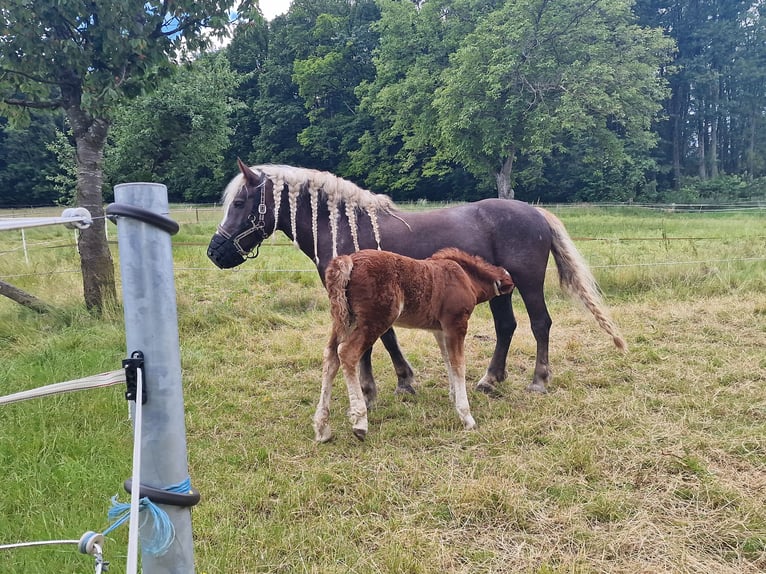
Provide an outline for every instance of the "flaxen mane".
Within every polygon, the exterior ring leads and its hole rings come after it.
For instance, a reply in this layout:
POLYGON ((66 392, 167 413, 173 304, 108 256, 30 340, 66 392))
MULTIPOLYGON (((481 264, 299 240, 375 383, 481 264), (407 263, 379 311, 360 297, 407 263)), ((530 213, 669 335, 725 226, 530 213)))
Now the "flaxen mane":
MULTIPOLYGON (((280 165, 253 165, 251 169, 264 172, 273 183, 275 199, 274 214, 275 226, 272 233, 276 231, 282 195, 287 191, 290 210, 291 228, 294 242, 297 247, 297 237, 296 218, 298 197, 303 193, 310 196, 315 257, 317 259, 317 226, 318 208, 320 199, 325 201, 330 213, 330 223, 333 246, 333 256, 337 256, 337 228, 341 204, 348 219, 355 251, 359 251, 357 211, 365 211, 370 219, 376 242, 380 250, 380 233, 378 225, 377 213, 381 211, 391 213, 395 206, 392 200, 386 195, 375 194, 331 173, 311 169, 280 165)), ((244 177, 240 173, 228 185, 223 193, 224 213, 244 183, 244 177)))

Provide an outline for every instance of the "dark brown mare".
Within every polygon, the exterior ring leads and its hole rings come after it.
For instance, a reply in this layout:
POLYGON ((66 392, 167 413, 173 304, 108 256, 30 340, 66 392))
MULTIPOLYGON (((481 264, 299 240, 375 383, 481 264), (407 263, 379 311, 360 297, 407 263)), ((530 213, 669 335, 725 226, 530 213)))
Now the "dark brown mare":
MULTIPOLYGON (((263 165, 250 168, 239 162, 241 174, 232 179, 223 193, 224 217, 208 247, 208 256, 219 268, 232 268, 255 256, 262 241, 278 230, 286 234, 305 254, 313 259, 323 281, 326 267, 334 256, 369 248, 385 250, 424 260, 443 247, 456 247, 509 271, 525 304, 537 346, 534 377, 526 389, 544 393, 551 376, 548 353, 551 321, 544 298, 544 284, 549 253, 553 253, 562 289, 582 302, 620 350, 627 346, 602 302, 596 281, 559 219, 546 210, 515 200, 488 199, 458 206, 421 212, 401 212, 386 195, 376 195, 330 173, 287 166, 263 165)), ((490 300, 497 340, 487 371, 477 385, 478 390, 490 393, 496 391, 496 384, 506 378, 506 358, 516 325, 510 295, 501 295, 490 300)), ((391 328, 381 338, 393 361, 398 380, 397 392, 413 392, 413 371, 401 352, 394 332, 391 328)), ((369 352, 362 358, 360 380, 368 405, 376 397, 369 352)))
POLYGON ((471 414, 466 390, 464 344, 469 319, 476 305, 513 291, 514 283, 506 270, 454 248, 445 248, 423 261, 385 251, 367 249, 333 259, 325 270, 325 285, 328 292, 332 322, 331 334, 323 356, 322 383, 320 397, 314 417, 315 439, 321 443, 331 439, 329 412, 332 384, 338 370, 342 368, 348 391, 350 405, 349 414, 355 436, 361 440, 366 437, 368 426, 366 402, 357 373, 357 367, 363 355, 371 350, 376 340, 394 325, 432 331, 438 343, 447 368, 451 399, 465 428, 469 430, 477 426, 471 414))

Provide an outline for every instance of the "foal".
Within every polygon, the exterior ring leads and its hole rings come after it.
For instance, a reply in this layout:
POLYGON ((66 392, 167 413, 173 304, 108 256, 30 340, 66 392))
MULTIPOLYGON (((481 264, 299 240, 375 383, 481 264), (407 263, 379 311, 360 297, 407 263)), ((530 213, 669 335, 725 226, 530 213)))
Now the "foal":
POLYGON ((426 260, 419 260, 380 250, 364 250, 334 258, 326 269, 325 282, 330 301, 332 328, 329 341, 324 351, 321 394, 314 417, 315 440, 322 442, 330 440, 329 409, 332 383, 341 366, 349 393, 350 407, 349 414, 355 436, 363 441, 368 430, 367 407, 358 376, 358 364, 363 355, 391 325, 429 330, 434 333, 447 366, 451 398, 466 429, 477 426, 470 412, 465 383, 464 341, 469 319, 475 306, 496 296, 512 293, 515 284, 506 270, 454 248, 447 248, 439 251, 426 260))

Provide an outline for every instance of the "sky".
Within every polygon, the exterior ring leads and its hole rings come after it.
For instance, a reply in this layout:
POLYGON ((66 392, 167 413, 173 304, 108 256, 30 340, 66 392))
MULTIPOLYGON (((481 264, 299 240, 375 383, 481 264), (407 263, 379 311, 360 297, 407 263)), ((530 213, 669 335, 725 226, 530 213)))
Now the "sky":
POLYGON ((266 20, 270 21, 276 16, 287 12, 291 0, 259 0, 259 6, 266 20))

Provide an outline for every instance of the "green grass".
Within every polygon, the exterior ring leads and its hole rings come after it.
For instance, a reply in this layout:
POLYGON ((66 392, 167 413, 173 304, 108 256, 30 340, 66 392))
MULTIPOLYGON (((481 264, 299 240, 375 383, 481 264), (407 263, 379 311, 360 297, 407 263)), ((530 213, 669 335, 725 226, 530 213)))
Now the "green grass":
MULTIPOLYGON (((318 397, 322 351, 330 325, 326 298, 310 261, 280 238, 263 246, 260 257, 233 271, 215 270, 203 253, 221 213, 188 209, 173 215, 182 223, 174 251, 190 474, 203 499, 193 512, 197 572, 433 573, 563 573, 674 572, 756 573, 766 570, 766 357, 766 270, 763 214, 686 214, 587 208, 558 208, 559 214, 596 274, 631 350, 619 355, 585 311, 559 294, 553 270, 547 285, 552 318, 551 360, 554 376, 548 396, 529 395, 522 389, 531 380, 535 345, 519 300, 519 322, 500 399, 468 393, 479 430, 465 433, 447 397, 446 374, 431 334, 400 330, 399 338, 418 375, 418 396, 406 399, 394 396, 395 377, 383 350, 375 348, 374 364, 381 391, 364 444, 354 439, 345 416, 347 400, 342 379, 336 380, 331 416, 335 439, 327 445, 314 445, 311 418, 318 397)), ((131 469, 130 427, 121 388, 112 388, 0 406, 0 543, 71 538, 107 526, 106 511, 131 469)), ((41 316, 0 298, 0 394, 116 369, 126 355, 120 308, 95 318, 82 310, 82 290, 71 230, 45 228, 27 231, 30 263, 24 262, 15 231, 2 235, 0 277, 57 306, 58 312, 41 316)), ((90 572, 93 561, 69 547, 0 551, 0 572, 90 572)), ((469 385, 480 378, 492 352, 493 329, 487 305, 479 307, 472 318, 467 344, 469 385)), ((105 549, 113 573, 124 572, 127 526, 108 538, 105 549)))

